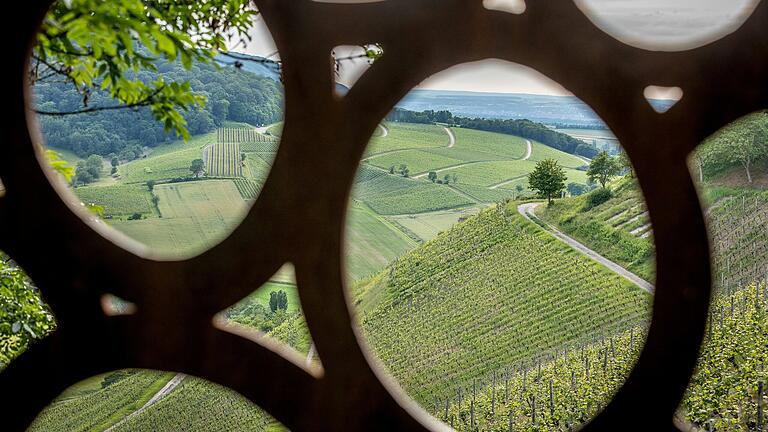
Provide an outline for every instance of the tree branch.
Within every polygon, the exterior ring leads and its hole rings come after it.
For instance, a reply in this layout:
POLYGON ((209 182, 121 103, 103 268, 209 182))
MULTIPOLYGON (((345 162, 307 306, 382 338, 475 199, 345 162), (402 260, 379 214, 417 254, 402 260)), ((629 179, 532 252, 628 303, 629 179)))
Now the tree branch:
POLYGON ((111 110, 135 108, 151 105, 153 102, 155 97, 162 91, 163 87, 160 87, 144 98, 134 103, 110 106, 95 107, 91 107, 80 110, 70 111, 50 111, 34 110, 35 113, 39 115, 53 116, 57 117, 104 111, 111 110))

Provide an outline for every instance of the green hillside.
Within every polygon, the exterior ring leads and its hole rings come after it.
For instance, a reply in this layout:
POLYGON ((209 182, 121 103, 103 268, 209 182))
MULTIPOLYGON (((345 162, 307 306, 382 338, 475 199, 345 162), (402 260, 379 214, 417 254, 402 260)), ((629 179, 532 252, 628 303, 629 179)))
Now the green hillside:
POLYGON ((612 334, 644 321, 649 309, 650 295, 578 253, 521 217, 514 204, 486 210, 438 236, 423 246, 401 257, 383 272, 357 285, 353 294, 364 332, 373 351, 409 394, 427 407, 437 398, 446 398, 492 371, 513 365, 528 364, 548 353, 577 345, 587 337, 612 334))
POLYGON ((551 206, 542 206, 536 211, 539 217, 613 261, 624 267, 648 281, 653 282, 654 274, 654 262, 651 225, 641 192, 632 179, 624 179, 612 183, 613 197, 605 202, 593 207, 589 206, 590 194, 558 200, 551 206))
MULTIPOLYGON (((639 327, 560 354, 539 367, 505 369, 494 376, 486 374, 483 385, 466 389, 462 396, 428 406, 433 414, 460 431, 485 430, 506 430, 511 421, 514 430, 536 431, 543 430, 568 430, 586 422, 596 414, 623 383, 643 344, 644 328, 639 327)), ((757 431, 757 398, 758 384, 768 382, 768 371, 764 366, 768 360, 768 350, 759 348, 768 338, 768 291, 765 286, 752 286, 730 293, 717 296, 711 308, 712 312, 704 345, 697 364, 697 368, 681 405, 681 415, 704 430, 733 431, 757 431)))

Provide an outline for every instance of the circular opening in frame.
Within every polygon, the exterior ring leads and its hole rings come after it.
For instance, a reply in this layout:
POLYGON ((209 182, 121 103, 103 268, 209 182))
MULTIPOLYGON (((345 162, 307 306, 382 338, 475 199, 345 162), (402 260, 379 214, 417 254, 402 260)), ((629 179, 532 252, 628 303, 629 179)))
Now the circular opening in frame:
POLYGON ((689 165, 702 202, 711 245, 713 293, 705 336, 696 369, 680 407, 679 417, 703 430, 759 430, 758 424, 765 424, 766 398, 768 352, 765 348, 768 318, 768 241, 765 216, 768 207, 768 111, 760 111, 741 118, 727 125, 701 143, 689 157, 689 165))
POLYGON ((178 373, 135 369, 125 369, 111 372, 89 378, 70 387, 57 397, 55 401, 39 414, 28 430, 33 431, 48 431, 99 430, 140 432, 182 430, 188 431, 209 430, 286 430, 278 422, 245 398, 233 391, 199 378, 178 373))
POLYGON ((619 143, 602 121, 582 102, 555 83, 527 67, 491 60, 456 66, 428 79, 401 101, 376 130, 361 163, 350 202, 346 240, 346 262, 349 296, 366 347, 383 369, 398 382, 403 392, 435 417, 458 430, 495 430, 513 424, 514 428, 566 429, 584 424, 606 405, 631 369, 643 345, 650 311, 655 270, 652 231, 641 193, 619 143))
POLYGON ((639 48, 662 51, 679 51, 699 47, 715 41, 737 30, 749 17, 759 2, 755 0, 741 0, 726 2, 714 0, 699 1, 689 0, 655 0, 640 2, 597 0, 575 0, 576 4, 596 26, 622 42, 639 48))
POLYGON ((246 1, 218 2, 216 7, 166 8, 148 6, 139 1, 96 7, 84 1, 59 1, 49 10, 30 58, 30 96, 46 164, 58 172, 56 184, 62 198, 101 233, 140 254, 157 259, 182 259, 196 255, 216 245, 235 229, 258 196, 280 143, 274 132, 283 115, 283 91, 280 79, 280 62, 271 37, 257 10, 246 1))

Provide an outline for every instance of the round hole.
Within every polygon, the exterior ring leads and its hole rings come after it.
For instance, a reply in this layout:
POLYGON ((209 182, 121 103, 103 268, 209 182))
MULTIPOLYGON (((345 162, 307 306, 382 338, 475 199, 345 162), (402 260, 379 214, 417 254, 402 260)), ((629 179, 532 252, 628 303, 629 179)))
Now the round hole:
POLYGON ((40 146, 46 153, 48 165, 58 170, 56 185, 63 199, 99 232, 138 253, 156 259, 181 259, 196 255, 219 243, 239 224, 260 192, 280 140, 270 129, 282 120, 283 98, 279 61, 270 34, 254 7, 237 8, 225 22, 218 20, 234 3, 223 10, 159 8, 142 25, 118 17, 132 14, 127 5, 86 10, 82 2, 58 2, 50 11, 41 28, 40 42, 33 48, 30 61, 32 107, 42 136, 40 146), (182 19, 189 13, 195 13, 195 20, 182 19))
POLYGON ((642 195, 617 139, 592 110, 560 86, 528 68, 495 60, 456 66, 429 79, 403 99, 375 131, 359 168, 349 209, 346 248, 349 293, 364 342, 382 369, 399 383, 402 391, 435 417, 458 430, 487 430, 535 427, 549 430, 582 426, 606 405, 631 369, 643 344, 650 311, 655 270, 652 231, 642 195))
POLYGON ((754 0, 742 0, 727 2, 712 0, 701 1, 679 0, 657 0, 638 2, 595 0, 575 0, 576 4, 596 26, 622 42, 641 48, 660 51, 678 51, 695 48, 714 41, 738 29, 748 18, 759 2, 754 0))

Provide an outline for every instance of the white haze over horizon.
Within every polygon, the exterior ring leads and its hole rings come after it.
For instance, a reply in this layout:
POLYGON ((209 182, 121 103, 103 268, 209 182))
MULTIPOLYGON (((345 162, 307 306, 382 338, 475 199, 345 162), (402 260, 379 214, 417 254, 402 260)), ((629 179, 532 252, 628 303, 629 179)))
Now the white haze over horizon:
MULTIPOLYGON (((598 27, 625 43, 646 49, 661 50, 682 50, 704 45, 736 30, 748 17, 756 5, 755 0, 576 0, 577 4, 598 27)), ((546 95, 572 95, 566 89, 530 68, 499 60, 487 60, 455 66, 433 76, 421 83, 417 88, 422 89, 501 93, 522 93, 546 95)), ((233 44, 230 50, 263 56, 273 55, 276 49, 265 23, 259 17, 250 32, 252 39, 247 45, 233 44)), ((339 79, 342 84, 351 86, 368 67, 366 60, 343 62, 339 79)), ((336 53, 338 58, 362 52, 357 47, 339 47, 336 53)), ((645 96, 657 99, 676 98, 674 94, 655 89, 645 96)), ((495 0, 494 4, 506 4, 519 7, 521 0, 495 0)), ((353 0, 335 1, 353 3, 362 2, 353 0)))

